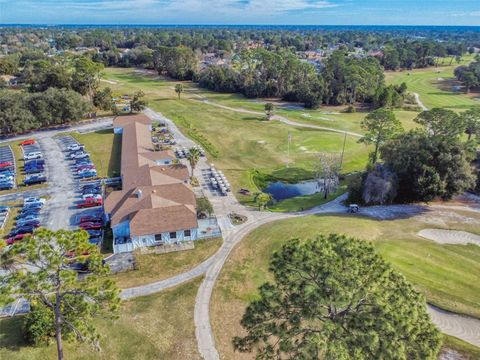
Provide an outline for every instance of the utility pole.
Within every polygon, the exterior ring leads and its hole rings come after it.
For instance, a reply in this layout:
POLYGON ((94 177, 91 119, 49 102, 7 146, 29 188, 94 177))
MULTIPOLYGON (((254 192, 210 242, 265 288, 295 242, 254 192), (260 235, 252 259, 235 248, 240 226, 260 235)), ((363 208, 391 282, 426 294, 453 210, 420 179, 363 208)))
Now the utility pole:
POLYGON ((343 147, 342 151, 340 165, 340 171, 342 168, 343 162, 345 149, 347 136, 347 132, 345 130, 344 137, 343 147))

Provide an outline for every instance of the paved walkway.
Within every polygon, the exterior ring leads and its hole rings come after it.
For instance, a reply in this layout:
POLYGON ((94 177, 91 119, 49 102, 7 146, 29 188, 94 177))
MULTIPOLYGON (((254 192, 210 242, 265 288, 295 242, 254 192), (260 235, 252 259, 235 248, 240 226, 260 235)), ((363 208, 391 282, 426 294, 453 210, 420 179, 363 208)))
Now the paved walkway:
POLYGON ((415 99, 418 105, 422 110, 423 111, 427 111, 429 110, 423 103, 420 99, 420 97, 418 93, 413 93, 415 97, 415 99))
MULTIPOLYGON (((358 133, 331 128, 312 124, 309 124, 292 121, 285 117, 280 115, 274 115, 271 120, 276 120, 291 126, 307 128, 338 133, 343 134, 347 134, 356 137, 360 137, 364 136, 358 133)), ((196 94, 193 94, 194 96, 202 98, 198 100, 205 104, 213 106, 227 110, 240 113, 256 115, 261 116, 265 116, 265 114, 261 112, 240 108, 236 108, 227 106, 213 102, 200 96, 196 94)))

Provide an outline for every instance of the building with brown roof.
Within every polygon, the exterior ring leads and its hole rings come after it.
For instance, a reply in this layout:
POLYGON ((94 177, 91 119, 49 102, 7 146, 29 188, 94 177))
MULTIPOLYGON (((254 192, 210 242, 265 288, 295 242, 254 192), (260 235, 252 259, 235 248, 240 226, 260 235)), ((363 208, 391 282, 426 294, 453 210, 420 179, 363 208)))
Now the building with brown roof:
POLYGON ((151 120, 143 114, 133 116, 117 117, 114 121, 115 132, 122 134, 121 171, 123 190, 110 193, 106 199, 104 205, 105 214, 111 223, 114 239, 114 253, 130 251, 140 247, 161 245, 189 240, 196 240, 198 236, 198 227, 196 209, 196 200, 192 189, 188 182, 189 174, 186 166, 172 163, 176 155, 171 151, 154 151, 151 136, 151 120))

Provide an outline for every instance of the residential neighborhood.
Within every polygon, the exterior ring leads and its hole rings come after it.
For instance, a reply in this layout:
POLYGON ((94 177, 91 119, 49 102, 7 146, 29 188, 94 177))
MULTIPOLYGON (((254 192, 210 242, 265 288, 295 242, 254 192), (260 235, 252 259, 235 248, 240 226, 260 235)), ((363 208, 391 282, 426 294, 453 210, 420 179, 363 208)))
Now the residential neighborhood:
POLYGON ((298 359, 467 360, 480 359, 480 35, 473 3, 428 1, 409 3, 318 1, 143 1, 9 1, 0 1, 0 359, 117 360, 131 359, 208 360, 298 359))

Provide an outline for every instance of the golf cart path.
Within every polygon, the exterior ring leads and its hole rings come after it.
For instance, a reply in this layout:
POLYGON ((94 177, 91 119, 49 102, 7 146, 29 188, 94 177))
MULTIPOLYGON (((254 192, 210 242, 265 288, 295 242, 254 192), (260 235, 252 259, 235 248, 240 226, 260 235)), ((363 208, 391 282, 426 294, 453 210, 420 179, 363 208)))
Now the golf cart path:
POLYGON ((425 238, 436 242, 442 244, 462 244, 460 245, 474 244, 480 246, 480 236, 478 235, 463 231, 452 230, 442 229, 424 229, 420 231, 419 230, 418 235, 425 238))
MULTIPOLYGON (((278 115, 274 115, 271 120, 276 120, 291 126, 307 128, 318 130, 327 131, 343 134, 347 134, 356 137, 362 137, 363 135, 353 132, 340 130, 338 129, 326 127, 310 124, 301 123, 290 120, 283 116, 278 115)), ((261 112, 246 109, 242 108, 237 108, 224 105, 213 102, 197 94, 190 94, 200 99, 196 100, 206 104, 227 110, 239 113, 255 115, 264 116, 265 114, 261 112)))
MULTIPOLYGON (((291 213, 272 213, 256 211, 239 204, 234 196, 230 196, 220 199, 213 197, 209 191, 205 192, 212 203, 224 236, 224 242, 217 252, 210 258, 188 271, 165 280, 133 288, 123 290, 120 296, 124 299, 151 294, 179 285, 200 276, 206 275, 199 288, 195 302, 194 313, 195 330, 199 351, 204 359, 220 359, 216 348, 210 320, 210 302, 215 283, 227 258, 235 246, 252 231, 262 225, 278 220, 317 214, 345 214, 346 210, 342 203, 346 198, 346 194, 328 203, 303 212, 291 213), (231 226, 227 216, 232 210, 248 217, 247 223, 237 226, 231 226)), ((480 346, 480 320, 470 317, 447 312, 428 305, 428 310, 436 326, 443 332, 473 344, 480 346)), ((420 205, 395 205, 391 206, 375 206, 362 209, 362 216, 367 216, 382 220, 414 215, 429 211, 436 206, 420 205)), ((145 113, 153 119, 165 121, 182 145, 191 146, 195 143, 182 134, 173 122, 161 114, 150 109, 146 109, 145 113)), ((209 166, 203 158, 199 163, 195 176, 202 166, 209 166)), ((463 210, 471 210, 472 208, 465 206, 458 206, 463 210)))
POLYGON ((422 110, 423 111, 427 111, 429 110, 423 103, 420 98, 419 94, 414 92, 413 94, 418 105, 422 110))

